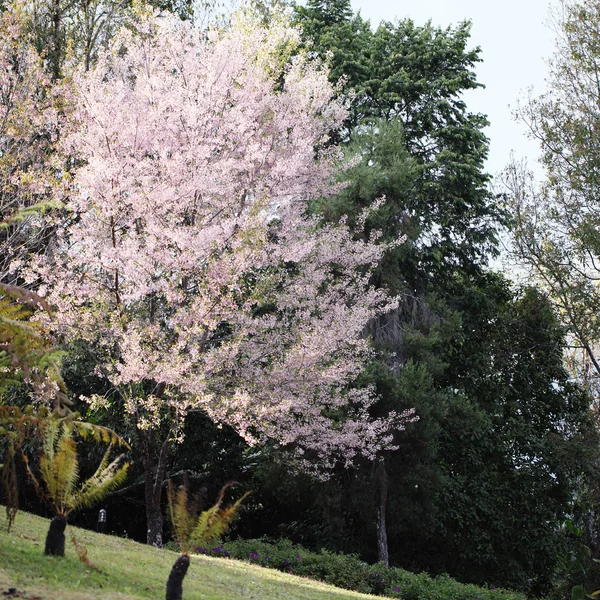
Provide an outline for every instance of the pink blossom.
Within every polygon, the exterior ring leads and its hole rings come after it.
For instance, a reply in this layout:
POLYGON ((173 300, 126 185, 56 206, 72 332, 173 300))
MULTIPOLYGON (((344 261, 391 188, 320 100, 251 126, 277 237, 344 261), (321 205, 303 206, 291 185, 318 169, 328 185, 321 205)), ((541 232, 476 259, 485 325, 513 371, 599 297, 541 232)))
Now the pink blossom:
POLYGON ((182 419, 189 408, 202 409, 214 420, 232 425, 251 445, 269 438, 296 449, 298 460, 327 467, 341 457, 348 464, 358 455, 373 457, 378 450, 392 447, 391 431, 409 418, 407 414, 371 419, 368 410, 375 398, 373 389, 351 387, 373 351, 362 335, 369 320, 397 305, 397 300, 370 286, 368 277, 384 251, 375 236, 368 241, 356 241, 345 224, 324 225, 306 215, 309 200, 335 192, 331 176, 340 155, 333 147, 315 158, 315 151, 344 117, 344 109, 335 99, 325 71, 300 54, 283 66, 280 53, 297 45, 297 33, 278 20, 268 29, 240 15, 228 33, 212 33, 207 43, 193 27, 166 16, 140 24, 145 36, 124 29, 90 72, 76 75, 78 128, 62 141, 84 164, 73 177, 70 207, 76 217, 62 238, 56 262, 38 270, 46 278, 64 335, 92 341, 107 352, 103 371, 121 391, 142 381, 165 385, 163 394, 127 397, 126 410, 144 412, 142 427, 155 427, 160 409, 167 405, 182 419))

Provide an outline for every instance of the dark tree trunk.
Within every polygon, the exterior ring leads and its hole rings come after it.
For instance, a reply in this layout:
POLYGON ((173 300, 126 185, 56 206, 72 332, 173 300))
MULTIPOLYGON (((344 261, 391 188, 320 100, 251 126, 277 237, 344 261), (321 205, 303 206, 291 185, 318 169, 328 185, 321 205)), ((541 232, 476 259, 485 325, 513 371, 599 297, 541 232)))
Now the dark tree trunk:
POLYGON ((163 442, 157 458, 156 430, 145 430, 140 432, 144 473, 145 497, 147 524, 147 544, 158 547, 162 547, 163 519, 161 507, 162 488, 165 477, 169 452, 169 444, 168 439, 163 442))
POLYGON ((182 600, 182 583, 190 564, 190 558, 186 555, 181 555, 175 562, 169 576, 166 587, 166 600, 182 600))
POLYGON ((45 554, 64 557, 65 551, 65 530, 67 523, 66 517, 59 515, 54 517, 51 521, 47 535, 45 545, 45 554))
POLYGON ((60 78, 61 72, 61 65, 63 49, 62 36, 62 30, 63 11, 59 0, 53 0, 51 7, 51 35, 50 44, 49 59, 53 80, 56 81, 60 78))
POLYGON ((161 507, 159 501, 158 506, 150 504, 150 506, 146 499, 147 536, 147 544, 157 547, 162 547, 162 539, 164 519, 163 519, 161 507))
POLYGON ((386 516, 388 493, 388 479, 384 459, 380 458, 376 467, 375 476, 377 484, 378 504, 377 539, 378 562, 382 563, 387 566, 389 565, 389 559, 386 520, 386 516))

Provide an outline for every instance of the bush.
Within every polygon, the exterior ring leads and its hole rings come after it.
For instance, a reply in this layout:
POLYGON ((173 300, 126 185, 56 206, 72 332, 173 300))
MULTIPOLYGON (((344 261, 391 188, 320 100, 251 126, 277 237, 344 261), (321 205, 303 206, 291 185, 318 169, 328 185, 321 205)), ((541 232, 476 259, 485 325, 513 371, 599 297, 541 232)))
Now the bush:
POLYGON ((343 588, 363 593, 387 596, 404 600, 525 600, 525 594, 494 588, 484 588, 469 584, 462 584, 445 575, 433 578, 425 573, 416 574, 394 567, 386 567, 381 564, 369 565, 360 560, 357 555, 334 554, 324 550, 319 553, 309 551, 287 540, 273 542, 265 540, 238 540, 207 548, 195 548, 197 553, 245 560, 258 565, 322 581, 343 588))

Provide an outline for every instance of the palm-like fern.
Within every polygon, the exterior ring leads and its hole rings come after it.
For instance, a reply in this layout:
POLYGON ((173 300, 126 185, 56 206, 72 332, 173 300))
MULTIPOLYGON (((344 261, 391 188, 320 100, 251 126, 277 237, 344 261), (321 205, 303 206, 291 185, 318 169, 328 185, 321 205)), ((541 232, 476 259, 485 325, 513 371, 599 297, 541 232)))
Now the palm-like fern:
POLYGON ((240 506, 250 492, 246 492, 236 502, 226 507, 222 506, 226 490, 236 484, 232 482, 225 485, 221 490, 214 506, 198 514, 197 507, 197 502, 190 503, 188 496, 187 486, 180 486, 175 492, 170 481, 168 491, 170 516, 177 541, 179 542, 182 553, 173 566, 166 586, 166 600, 182 600, 182 583, 190 563, 189 554, 190 550, 198 545, 209 544, 224 534, 235 517, 240 506))
POLYGON ((251 492, 246 492, 239 499, 229 506, 223 506, 225 492, 236 484, 236 482, 229 482, 222 487, 216 503, 210 508, 198 514, 197 507, 197 502, 190 503, 186 486, 180 486, 175 492, 170 481, 168 493, 170 517, 177 540, 183 554, 189 553, 193 547, 209 544, 222 536, 228 529, 230 524, 234 519, 241 504, 251 492))
POLYGON ((39 463, 39 478, 32 472, 27 461, 28 472, 40 494, 48 499, 57 514, 66 518, 73 510, 92 506, 101 500, 109 493, 120 486, 126 480, 129 464, 123 462, 123 454, 110 462, 110 456, 115 444, 129 448, 127 443, 110 429, 75 420, 71 417, 58 418, 54 416, 48 419, 44 429, 42 451, 39 463), (77 432, 81 437, 100 442, 108 442, 108 446, 94 474, 78 486, 79 476, 79 461, 77 453, 77 444, 74 436, 77 432))
MULTIPOLYGON (((23 451, 21 442, 13 445, 12 456, 16 445, 25 464, 27 472, 40 496, 48 500, 57 514, 51 523, 46 542, 46 554, 64 555, 64 532, 68 515, 76 509, 92 506, 125 481, 129 464, 123 461, 123 454, 111 461, 110 456, 115 445, 130 448, 126 441, 108 428, 76 420, 73 414, 63 417, 53 413, 48 418, 38 420, 38 434, 43 440, 37 473, 31 468, 29 459, 23 451), (98 442, 107 442, 108 446, 94 474, 79 485, 79 462, 75 434, 84 439, 91 439, 98 442)), ((8 469, 4 466, 3 472, 9 480, 15 469, 8 469)))

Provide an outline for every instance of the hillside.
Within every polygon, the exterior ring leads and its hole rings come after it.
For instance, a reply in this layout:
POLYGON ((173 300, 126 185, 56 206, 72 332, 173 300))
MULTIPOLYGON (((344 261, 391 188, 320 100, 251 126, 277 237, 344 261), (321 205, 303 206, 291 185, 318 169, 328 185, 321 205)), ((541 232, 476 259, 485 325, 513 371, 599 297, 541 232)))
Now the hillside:
MULTIPOLYGON (((11 532, 7 534, 4 519, 0 533, 0 596, 30 600, 82 600, 164 598, 166 580, 177 554, 167 550, 154 548, 125 539, 105 535, 69 526, 67 530, 66 557, 62 559, 44 556, 43 552, 48 520, 21 511, 11 532), (98 570, 93 569, 79 560, 76 549, 71 540, 73 533, 79 545, 88 549, 88 558, 98 570), (9 588, 17 588, 11 594, 9 588)), ((354 593, 306 579, 236 561, 199 556, 194 556, 184 583, 184 600, 365 600, 383 597, 354 593)))

